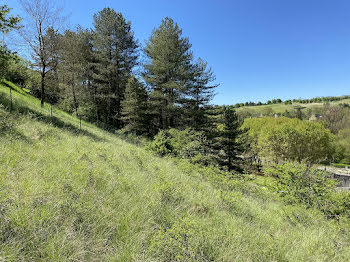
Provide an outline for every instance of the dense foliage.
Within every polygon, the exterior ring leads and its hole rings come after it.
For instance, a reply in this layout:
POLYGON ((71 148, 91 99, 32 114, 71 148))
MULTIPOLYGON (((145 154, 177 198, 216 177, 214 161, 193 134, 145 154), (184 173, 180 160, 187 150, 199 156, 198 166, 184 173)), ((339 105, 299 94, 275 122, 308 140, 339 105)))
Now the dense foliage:
POLYGON ((146 147, 153 151, 162 156, 166 155, 170 155, 188 159, 193 163, 198 163, 207 165, 210 164, 214 164, 212 153, 209 142, 203 132, 196 131, 192 129, 187 129, 182 131, 175 129, 171 129, 166 131, 161 131, 155 136, 153 141, 146 147))
POLYGON ((198 131, 194 129, 178 130, 179 129, 162 130, 154 137, 153 141, 147 147, 162 156, 167 155, 171 155, 189 159, 193 163, 199 163, 205 165, 215 165, 225 170, 242 172, 246 168, 243 160, 244 143, 245 131, 240 129, 241 124, 238 120, 234 110, 228 107, 212 122, 212 128, 208 131, 198 131))
POLYGON ((329 130, 325 128, 319 123, 304 121, 297 119, 292 119, 283 117, 279 118, 264 117, 260 118, 246 119, 242 127, 248 129, 249 140, 250 148, 247 153, 252 158, 256 159, 258 158, 267 161, 272 161, 276 163, 280 161, 296 161, 300 163, 312 164, 330 160, 333 150, 332 142, 334 137, 329 130))
POLYGON ((327 202, 330 198, 331 194, 335 188, 336 182, 329 178, 326 172, 315 169, 296 163, 286 163, 282 165, 274 165, 265 169, 265 174, 273 176, 276 182, 276 191, 284 198, 287 203, 294 204, 300 203, 305 205, 308 207, 314 207, 321 208, 327 205, 327 202))

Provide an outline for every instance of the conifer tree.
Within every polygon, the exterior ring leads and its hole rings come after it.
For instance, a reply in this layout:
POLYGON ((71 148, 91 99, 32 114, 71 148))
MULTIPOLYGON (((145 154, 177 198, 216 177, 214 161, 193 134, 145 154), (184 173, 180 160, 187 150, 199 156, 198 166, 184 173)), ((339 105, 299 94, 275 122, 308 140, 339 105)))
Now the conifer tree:
POLYGON ((125 94, 125 98, 122 102, 122 118, 125 123, 125 127, 127 131, 135 133, 139 135, 148 133, 147 102, 147 93, 143 85, 138 80, 135 76, 131 76, 126 86, 125 94))
POLYGON ((219 85, 215 84, 209 85, 216 79, 214 74, 211 68, 208 68, 207 62, 199 58, 193 66, 192 68, 193 72, 193 78, 188 87, 186 91, 186 98, 183 100, 186 105, 186 115, 188 123, 190 126, 197 130, 204 130, 209 121, 206 108, 214 95, 214 89, 219 85))
MULTIPOLYGON (((59 46, 59 42, 60 34, 53 28, 48 28, 46 32, 43 36, 43 49, 42 54, 45 59, 45 68, 46 68, 44 81, 43 79, 41 80, 45 82, 45 97, 42 97, 44 100, 52 104, 57 102, 59 98, 59 85, 58 70, 58 66, 60 61, 59 46)), ((42 59, 34 56, 35 65, 42 65, 42 59)), ((43 92, 41 89, 41 94, 43 92)))
POLYGON ((171 127, 175 127, 180 123, 179 118, 182 116, 181 111, 182 109, 181 104, 186 91, 186 86, 192 77, 192 52, 190 51, 191 45, 188 38, 182 36, 182 31, 177 24, 170 18, 165 18, 159 27, 152 31, 152 35, 146 44, 145 51, 148 60, 144 66, 145 70, 143 76, 145 81, 150 88, 150 108, 152 108, 153 124, 155 129, 166 129, 171 127))
POLYGON ((82 91, 83 91, 80 96, 79 108, 80 114, 84 114, 85 118, 90 120, 94 120, 98 119, 97 100, 96 98, 97 94, 97 86, 93 84, 93 72, 95 61, 93 53, 93 31, 89 29, 84 29, 79 26, 77 31, 78 36, 81 54, 80 55, 83 62, 82 62, 80 70, 81 72, 80 79, 81 77, 82 91))
POLYGON ((78 112, 78 108, 83 101, 84 93, 88 93, 89 91, 83 84, 89 79, 86 79, 86 74, 87 66, 89 62, 89 58, 86 57, 85 54, 91 48, 86 44, 84 35, 82 30, 78 29, 78 32, 74 32, 67 29, 64 34, 60 37, 60 59, 61 61, 59 66, 60 78, 63 99, 67 100, 66 104, 69 106, 68 110, 78 112))
POLYGON ((93 83, 96 89, 96 104, 98 111, 98 119, 117 127, 121 127, 121 101, 123 100, 125 88, 132 69, 136 65, 138 45, 131 30, 131 24, 125 20, 121 13, 117 13, 114 9, 105 8, 94 16, 94 25, 95 29, 93 37, 94 62, 93 67, 94 71, 93 76, 93 83))
POLYGON ((232 108, 228 107, 224 107, 221 122, 218 126, 218 130, 214 145, 214 148, 216 152, 216 159, 220 166, 224 166, 230 171, 234 170, 238 171, 242 171, 242 166, 243 160, 240 156, 243 151, 242 145, 240 142, 240 137, 242 133, 239 121, 235 112, 232 108))
POLYGON ((7 48, 5 44, 4 39, 5 34, 13 29, 18 28, 18 25, 21 19, 19 17, 9 16, 10 10, 10 9, 7 5, 3 5, 1 6, 0 7, 0 31, 2 34, 2 40, 4 41, 0 41, 0 78, 4 77, 4 75, 10 59, 10 52, 7 48))

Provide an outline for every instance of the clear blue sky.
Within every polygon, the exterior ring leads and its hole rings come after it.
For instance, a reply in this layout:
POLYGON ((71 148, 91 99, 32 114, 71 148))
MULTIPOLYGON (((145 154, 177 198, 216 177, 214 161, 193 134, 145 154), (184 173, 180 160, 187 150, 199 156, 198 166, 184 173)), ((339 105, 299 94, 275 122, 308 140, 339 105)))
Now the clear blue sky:
MULTIPOLYGON (((86 28, 92 26, 93 14, 106 7, 110 7, 122 13, 131 23, 137 39, 142 43, 149 37, 153 28, 158 26, 163 18, 168 16, 174 19, 183 30, 183 34, 189 37, 195 56, 199 56, 207 61, 215 73, 220 86, 213 102, 217 104, 231 104, 248 101, 264 101, 274 98, 288 99, 293 98, 309 98, 317 96, 339 95, 350 94, 350 0, 344 0, 197 0, 123 0, 57 0, 58 5, 62 5, 70 16, 68 20, 68 27, 73 28, 78 24, 86 28)), ((15 0, 5 1, 13 9, 13 13, 20 13, 18 5, 15 0)))

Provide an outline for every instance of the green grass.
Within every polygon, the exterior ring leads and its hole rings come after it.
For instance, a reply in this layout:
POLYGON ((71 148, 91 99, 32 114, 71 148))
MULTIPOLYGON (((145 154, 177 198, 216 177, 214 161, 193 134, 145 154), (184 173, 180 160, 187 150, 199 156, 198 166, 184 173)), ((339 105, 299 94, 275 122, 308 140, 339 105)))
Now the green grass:
POLYGON ((285 206, 280 199, 268 190, 269 181, 262 179, 230 179, 221 175, 213 168, 202 168, 191 165, 185 161, 157 157, 142 148, 129 143, 112 133, 100 129, 83 121, 83 130, 79 131, 79 121, 70 115, 55 109, 53 119, 49 115, 49 107, 41 108, 38 100, 25 93, 13 92, 14 110, 9 112, 8 87, 0 85, 0 261, 350 261, 350 238, 348 221, 327 221, 319 211, 296 206, 285 206))

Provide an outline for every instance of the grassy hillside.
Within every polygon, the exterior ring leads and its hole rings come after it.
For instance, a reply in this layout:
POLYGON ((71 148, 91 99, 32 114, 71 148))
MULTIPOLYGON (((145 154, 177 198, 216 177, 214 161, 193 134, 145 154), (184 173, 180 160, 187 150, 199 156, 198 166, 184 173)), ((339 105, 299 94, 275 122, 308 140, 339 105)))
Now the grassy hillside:
MULTIPOLYGON (((309 103, 305 104, 297 103, 289 104, 287 105, 283 103, 278 103, 280 104, 274 104, 255 106, 244 106, 237 109, 238 112, 242 110, 249 110, 255 112, 264 112, 264 111, 272 109, 273 113, 283 113, 287 110, 288 111, 293 111, 295 106, 299 106, 304 107, 306 108, 302 110, 306 110, 308 108, 314 109, 316 111, 322 107, 324 103, 309 103)), ((344 99, 338 101, 330 102, 330 105, 334 105, 342 103, 350 103, 350 99, 344 99)))
POLYGON ((148 152, 90 124, 83 122, 83 130, 79 130, 79 120, 63 112, 54 109, 54 118, 50 118, 48 107, 40 109, 40 102, 24 92, 13 91, 14 111, 9 111, 9 88, 1 84, 0 89, 0 261, 241 261, 348 261, 350 256, 350 235, 345 223, 326 220, 318 211, 295 206, 286 206, 274 195, 253 179, 232 179, 217 174, 217 170, 192 166, 186 162, 157 157, 148 152))

